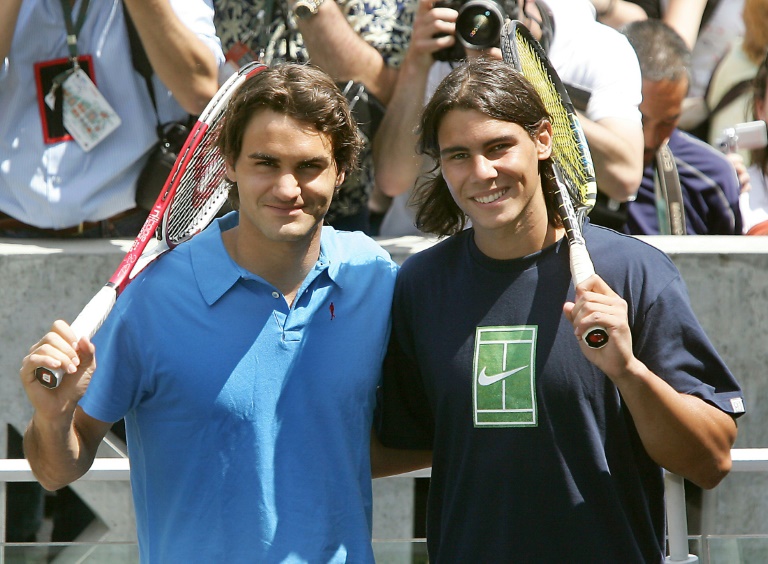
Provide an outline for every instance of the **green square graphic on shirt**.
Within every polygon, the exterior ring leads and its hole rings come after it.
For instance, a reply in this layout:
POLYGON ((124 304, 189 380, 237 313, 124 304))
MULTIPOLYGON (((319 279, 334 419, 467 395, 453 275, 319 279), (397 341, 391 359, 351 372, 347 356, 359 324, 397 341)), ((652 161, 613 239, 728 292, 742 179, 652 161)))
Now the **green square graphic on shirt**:
POLYGON ((478 327, 476 331, 473 368, 473 406, 475 427, 526 427, 537 426, 538 421, 537 414, 535 377, 535 349, 537 326, 500 326, 498 327, 478 327))

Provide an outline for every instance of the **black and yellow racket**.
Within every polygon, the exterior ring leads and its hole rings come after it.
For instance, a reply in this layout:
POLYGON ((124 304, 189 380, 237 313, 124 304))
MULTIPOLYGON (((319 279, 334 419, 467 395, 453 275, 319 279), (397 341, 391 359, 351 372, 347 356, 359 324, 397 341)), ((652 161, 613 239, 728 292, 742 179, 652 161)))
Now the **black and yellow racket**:
MULTIPOLYGON (((509 19, 503 26, 501 34, 501 48, 504 61, 514 66, 533 86, 543 101, 552 122, 553 134, 552 163, 558 187, 557 198, 559 213, 563 222, 569 247, 571 273, 575 286, 596 273, 582 234, 582 225, 585 218, 594 205, 596 197, 596 184, 593 163, 585 137, 569 95, 543 49, 522 22, 509 19)), ((582 335, 585 343, 592 348, 600 348, 608 342, 608 334, 603 327, 593 327, 582 335)))

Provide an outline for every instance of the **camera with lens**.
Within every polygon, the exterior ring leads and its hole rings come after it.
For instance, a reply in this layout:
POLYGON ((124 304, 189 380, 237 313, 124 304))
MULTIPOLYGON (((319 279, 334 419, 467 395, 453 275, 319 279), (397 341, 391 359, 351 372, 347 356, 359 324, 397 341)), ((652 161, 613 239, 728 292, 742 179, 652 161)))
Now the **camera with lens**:
POLYGON ((434 59, 440 61, 457 61, 465 58, 465 49, 481 50, 500 46, 500 32, 506 19, 518 19, 518 4, 516 0, 502 0, 498 2, 494 0, 440 0, 435 3, 435 7, 448 7, 458 11, 455 32, 456 41, 453 46, 438 51, 433 54, 434 59))

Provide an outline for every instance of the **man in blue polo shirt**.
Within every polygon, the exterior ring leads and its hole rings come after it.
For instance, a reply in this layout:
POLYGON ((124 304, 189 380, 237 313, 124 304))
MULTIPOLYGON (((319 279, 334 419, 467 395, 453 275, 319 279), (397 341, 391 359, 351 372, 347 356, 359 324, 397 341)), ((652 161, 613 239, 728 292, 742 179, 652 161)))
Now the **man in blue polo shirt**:
POLYGON ((667 25, 655 19, 632 23, 622 30, 637 54, 641 69, 643 100, 639 107, 642 114, 645 141, 644 174, 635 200, 628 204, 625 232, 634 235, 649 235, 666 234, 664 216, 659 221, 655 183, 656 170, 655 157, 662 146, 667 143, 675 163, 682 193, 687 234, 733 235, 742 233, 742 222, 739 210, 740 183, 733 165, 724 155, 703 141, 677 129, 682 111, 682 105, 689 88, 690 51, 680 36, 667 25))
POLYGON ((125 291, 92 344, 83 338, 76 344, 70 326, 59 320, 24 360, 20 378, 36 411, 25 436, 26 453, 38 479, 47 489, 56 489, 80 477, 90 466, 97 446, 112 422, 125 416, 141 559, 145 562, 372 562, 370 437, 375 394, 389 330, 391 301, 397 266, 381 248, 361 233, 337 232, 322 222, 338 186, 355 165, 361 142, 345 98, 328 77, 313 67, 288 64, 266 69, 244 85, 233 100, 219 142, 233 186, 233 206, 236 210, 152 265, 125 291), (61 386, 52 392, 36 383, 33 372, 36 366, 64 367, 67 373, 61 386))

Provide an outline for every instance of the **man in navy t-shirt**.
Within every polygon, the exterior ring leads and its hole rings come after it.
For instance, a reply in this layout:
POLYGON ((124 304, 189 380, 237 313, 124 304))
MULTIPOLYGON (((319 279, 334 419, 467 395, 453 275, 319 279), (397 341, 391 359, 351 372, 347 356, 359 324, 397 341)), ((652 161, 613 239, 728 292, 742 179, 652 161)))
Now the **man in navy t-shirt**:
POLYGON ((681 276, 665 254, 634 238, 588 224, 583 231, 598 274, 573 288, 567 240, 556 210, 551 158, 553 129, 541 100, 529 84, 506 63, 479 59, 458 67, 441 83, 425 110, 421 122, 420 149, 440 164, 436 176, 419 188, 417 222, 423 231, 449 237, 408 259, 401 268, 395 288, 392 335, 385 365, 379 433, 384 446, 434 451, 426 526, 430 562, 663 562, 665 550, 663 467, 707 488, 715 487, 731 468, 730 449, 736 437, 735 418, 745 411, 741 390, 694 317, 681 276), (600 349, 589 348, 580 337, 595 324, 606 328, 609 342, 600 349))

